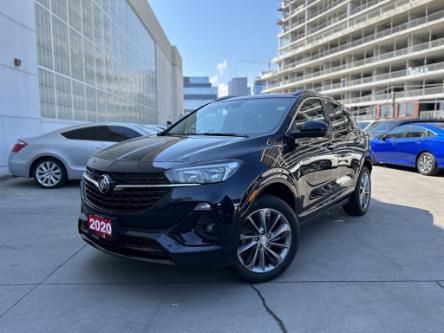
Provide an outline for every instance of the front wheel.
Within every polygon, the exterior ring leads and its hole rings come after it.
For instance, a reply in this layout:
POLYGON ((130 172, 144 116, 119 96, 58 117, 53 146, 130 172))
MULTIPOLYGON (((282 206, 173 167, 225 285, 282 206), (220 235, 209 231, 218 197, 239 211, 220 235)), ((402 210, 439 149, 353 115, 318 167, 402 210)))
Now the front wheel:
POLYGON ((436 158, 430 153, 426 152, 424 152, 418 157, 417 162, 417 169, 419 173, 429 176, 437 174, 439 170, 438 170, 436 158))
POLYGON ((350 198, 349 202, 345 205, 343 207, 346 213, 350 215, 359 216, 364 215, 367 211, 370 203, 371 195, 371 182, 370 171, 365 165, 362 169, 357 182, 356 187, 350 198))
POLYGON ((242 219, 241 231, 236 256, 236 270, 239 276, 244 280, 254 283, 266 282, 275 278, 284 272, 293 260, 296 254, 299 242, 299 226, 295 214, 289 205, 282 200, 276 197, 267 195, 258 198, 246 214, 246 217, 242 219))

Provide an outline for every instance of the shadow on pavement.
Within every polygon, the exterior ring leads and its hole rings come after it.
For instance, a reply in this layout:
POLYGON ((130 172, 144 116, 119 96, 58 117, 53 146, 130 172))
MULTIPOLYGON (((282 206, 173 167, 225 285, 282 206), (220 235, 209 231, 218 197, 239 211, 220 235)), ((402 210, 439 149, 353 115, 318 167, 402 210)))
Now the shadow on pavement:
MULTIPOLYGON (((410 167, 401 166, 395 165, 379 164, 376 166, 390 169, 404 171, 415 173, 419 176, 422 176, 417 170, 416 168, 410 167)), ((444 177, 444 171, 442 170, 440 170, 440 172, 436 175, 431 177, 444 177)))
MULTIPOLYGON (((297 280, 318 281, 379 280, 426 279, 429 273, 437 272, 444 277, 444 268, 435 265, 440 260, 438 256, 444 249, 442 240, 435 231, 441 230, 433 227, 433 215, 425 210, 404 206, 389 204, 373 200, 369 212, 364 217, 349 217, 340 208, 329 212, 302 226, 300 247, 294 262, 279 280, 297 280)), ((101 282, 159 283, 240 282, 229 268, 182 267, 157 265, 105 255, 87 246, 78 257, 83 257, 81 264, 82 280, 101 282)))

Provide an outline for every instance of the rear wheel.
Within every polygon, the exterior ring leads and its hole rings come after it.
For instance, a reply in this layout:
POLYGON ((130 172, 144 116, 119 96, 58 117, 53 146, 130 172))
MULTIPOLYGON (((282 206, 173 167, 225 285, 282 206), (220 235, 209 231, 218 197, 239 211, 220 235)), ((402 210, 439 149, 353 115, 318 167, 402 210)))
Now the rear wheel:
POLYGON ((268 281, 273 279, 283 273, 293 260, 298 248, 299 240, 299 227, 296 216, 290 206, 281 199, 269 195, 258 198, 257 200, 248 211, 242 223, 241 232, 236 257, 236 271, 241 278, 249 282, 256 283, 268 281))
POLYGON ((356 216, 360 216, 364 215, 367 211, 370 203, 371 195, 371 183, 370 170, 364 166, 361 171, 360 175, 359 175, 356 187, 350 198, 350 202, 343 206, 344 209, 347 214, 356 216))
POLYGON ((417 160, 417 169, 419 173, 429 176, 437 174, 439 170, 438 170, 436 158, 431 153, 425 152, 421 154, 420 155, 417 160))
POLYGON ((38 161, 34 168, 34 179, 41 187, 46 188, 55 188, 63 186, 67 180, 66 170, 61 162, 55 159, 49 158, 45 158, 39 161, 38 161))

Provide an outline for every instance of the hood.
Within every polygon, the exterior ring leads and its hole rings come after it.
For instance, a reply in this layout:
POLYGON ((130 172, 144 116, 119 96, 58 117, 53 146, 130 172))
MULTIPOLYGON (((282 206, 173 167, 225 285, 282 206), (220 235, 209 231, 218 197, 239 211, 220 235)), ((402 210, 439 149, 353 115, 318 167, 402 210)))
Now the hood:
POLYGON ((185 164, 230 158, 252 149, 252 141, 258 139, 252 139, 240 137, 198 136, 158 136, 154 137, 144 137, 135 139, 114 145, 98 153, 96 156, 101 159, 115 162, 120 161, 136 161, 140 163, 147 162, 152 162, 149 164, 165 163, 163 162, 185 164))

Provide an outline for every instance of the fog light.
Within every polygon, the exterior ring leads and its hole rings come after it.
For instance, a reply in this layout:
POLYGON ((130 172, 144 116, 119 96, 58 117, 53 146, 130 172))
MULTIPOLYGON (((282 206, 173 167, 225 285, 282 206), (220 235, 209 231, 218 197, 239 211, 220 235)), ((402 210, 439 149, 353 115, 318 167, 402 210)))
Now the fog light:
POLYGON ((195 228, 197 234, 202 238, 208 241, 212 242, 217 241, 217 228, 216 223, 213 218, 212 214, 208 212, 202 212, 199 217, 196 223, 195 228))
POLYGON ((207 203, 200 203, 196 205, 194 209, 196 211, 206 211, 211 210, 211 205, 207 203))

